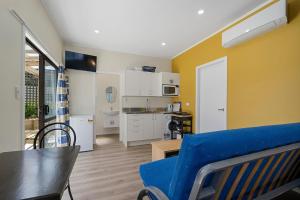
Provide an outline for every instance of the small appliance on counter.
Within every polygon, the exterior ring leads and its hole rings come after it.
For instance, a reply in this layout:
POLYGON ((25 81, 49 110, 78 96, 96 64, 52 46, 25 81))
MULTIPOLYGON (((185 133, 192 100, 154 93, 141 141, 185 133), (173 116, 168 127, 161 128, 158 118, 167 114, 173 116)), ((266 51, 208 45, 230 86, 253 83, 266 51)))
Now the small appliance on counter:
POLYGON ((173 104, 173 112, 181 112, 182 108, 181 110, 181 102, 176 102, 174 103, 173 104))
POLYGON ((182 108, 181 110, 181 102, 175 102, 171 104, 167 104, 167 112, 170 113, 181 112, 182 108))
POLYGON ((173 104, 167 104, 167 111, 168 113, 172 113, 173 111, 173 104))

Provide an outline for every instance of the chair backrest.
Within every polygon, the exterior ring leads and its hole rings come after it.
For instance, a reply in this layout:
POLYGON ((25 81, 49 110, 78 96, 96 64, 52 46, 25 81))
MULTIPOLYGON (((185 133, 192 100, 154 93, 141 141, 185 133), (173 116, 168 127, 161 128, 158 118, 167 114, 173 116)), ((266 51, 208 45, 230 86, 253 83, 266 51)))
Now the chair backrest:
POLYGON ((34 139, 33 146, 34 149, 37 149, 37 142, 39 148, 44 148, 45 146, 45 142, 46 136, 50 134, 51 133, 55 133, 55 138, 56 136, 56 134, 59 133, 63 135, 65 135, 66 141, 68 146, 75 146, 76 142, 76 134, 74 129, 69 125, 64 123, 56 122, 55 123, 51 123, 45 126, 41 129, 39 130, 34 139))
MULTIPOLYGON (((295 123, 293 124, 277 125, 249 128, 221 131, 209 133, 192 135, 185 135, 181 147, 173 175, 171 181, 168 193, 168 196, 173 200, 179 200, 188 199, 198 172, 201 168, 208 164, 228 159, 245 155, 279 147, 300 142, 300 123, 295 123)), ((269 161, 264 161, 262 167, 265 163, 269 161)))
POLYGON ((297 143, 263 151, 216 162, 205 166, 199 170, 190 195, 189 200, 210 199, 246 199, 263 198, 263 196, 268 197, 263 199, 271 199, 281 194, 281 192, 290 190, 300 185, 300 143, 297 143))

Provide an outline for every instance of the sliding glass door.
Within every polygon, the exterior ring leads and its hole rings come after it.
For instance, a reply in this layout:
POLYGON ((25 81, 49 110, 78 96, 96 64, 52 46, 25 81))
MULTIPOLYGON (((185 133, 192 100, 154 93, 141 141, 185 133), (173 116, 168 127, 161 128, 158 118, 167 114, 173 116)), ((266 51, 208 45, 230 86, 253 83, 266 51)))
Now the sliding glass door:
MULTIPOLYGON (((40 129, 44 126, 49 123, 55 122, 56 118, 56 98, 57 70, 57 66, 33 44, 30 40, 26 39, 25 54, 25 119, 25 149, 29 149, 32 148, 33 140, 34 137, 38 131, 40 129)), ((47 143, 55 145, 55 136, 47 143)))
POLYGON ((44 80, 45 83, 44 88, 44 115, 45 121, 48 121, 56 118, 56 101, 57 73, 56 67, 51 64, 47 61, 45 61, 45 65, 44 80))

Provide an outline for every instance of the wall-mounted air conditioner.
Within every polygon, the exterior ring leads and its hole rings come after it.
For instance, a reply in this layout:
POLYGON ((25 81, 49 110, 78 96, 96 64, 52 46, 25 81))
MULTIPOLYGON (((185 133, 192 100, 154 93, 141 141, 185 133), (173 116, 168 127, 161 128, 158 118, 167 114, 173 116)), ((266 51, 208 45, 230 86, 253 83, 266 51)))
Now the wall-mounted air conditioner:
POLYGON ((238 24, 227 30, 222 33, 222 46, 225 48, 231 47, 245 41, 272 30, 278 27, 287 23, 286 0, 280 0, 263 10, 250 17, 238 24))

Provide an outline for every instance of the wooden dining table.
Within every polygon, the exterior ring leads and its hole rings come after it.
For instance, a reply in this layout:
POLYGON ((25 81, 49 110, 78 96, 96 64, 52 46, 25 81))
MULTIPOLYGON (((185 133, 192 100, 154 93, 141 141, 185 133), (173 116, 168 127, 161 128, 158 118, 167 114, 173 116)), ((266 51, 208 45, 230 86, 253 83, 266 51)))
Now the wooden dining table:
POLYGON ((73 147, 65 147, 42 149, 35 150, 17 151, 1 153, 0 156, 0 199, 3 200, 37 199, 54 200, 61 199, 79 152, 81 146, 77 146, 73 147))

